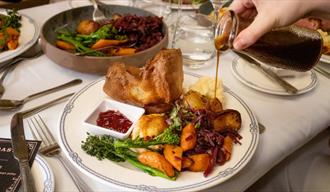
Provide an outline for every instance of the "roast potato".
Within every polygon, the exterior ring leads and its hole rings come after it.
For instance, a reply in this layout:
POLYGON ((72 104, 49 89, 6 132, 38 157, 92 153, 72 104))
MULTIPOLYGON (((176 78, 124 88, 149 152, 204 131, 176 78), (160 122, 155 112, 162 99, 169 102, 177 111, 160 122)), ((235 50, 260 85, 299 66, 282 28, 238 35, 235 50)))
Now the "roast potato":
POLYGON ((159 135, 161 133, 168 127, 165 116, 162 114, 151 114, 147 115, 144 115, 140 118, 135 127, 132 133, 132 138, 134 139, 138 137, 147 140, 159 135))
POLYGON ((210 98, 201 94, 198 92, 193 90, 189 90, 188 92, 184 94, 183 99, 184 105, 194 110, 206 110, 217 113, 222 111, 223 109, 221 101, 217 98, 210 98))
POLYGON ((183 99, 184 105, 192 109, 197 110, 207 110, 208 106, 208 102, 206 97, 201 95, 201 94, 195 91, 191 90, 188 91, 188 92, 184 94, 183 99))
POLYGON ((209 104, 209 110, 215 113, 218 113, 222 111, 223 109, 222 104, 218 98, 211 98, 208 100, 209 104))
POLYGON ((231 129, 236 130, 236 131, 240 129, 241 125, 242 122, 240 113, 238 111, 231 109, 228 109, 224 110, 215 117, 216 118, 212 120, 213 129, 217 131, 222 131, 226 129, 231 129))
POLYGON ((88 35, 98 30, 100 26, 98 23, 92 20, 82 20, 78 25, 76 29, 77 33, 81 34, 88 35))

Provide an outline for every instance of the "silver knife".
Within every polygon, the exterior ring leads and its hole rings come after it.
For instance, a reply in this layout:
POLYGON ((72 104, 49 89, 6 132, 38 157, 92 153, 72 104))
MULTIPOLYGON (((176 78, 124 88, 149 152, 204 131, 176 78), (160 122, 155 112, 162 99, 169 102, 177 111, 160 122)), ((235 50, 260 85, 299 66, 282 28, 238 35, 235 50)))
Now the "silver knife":
POLYGON ((313 69, 323 75, 329 79, 330 79, 330 73, 321 67, 317 66, 316 65, 313 69))
POLYGON ((257 68, 261 70, 267 77, 276 82, 282 87, 289 93, 292 94, 296 94, 298 91, 298 89, 293 86, 289 83, 277 75, 276 73, 269 69, 261 66, 261 64, 259 63, 254 59, 249 56, 248 56, 243 53, 236 51, 234 51, 237 55, 246 61, 257 66, 257 68))
POLYGON ((17 113, 12 117, 11 124, 11 134, 13 153, 16 159, 18 160, 20 169, 21 177, 21 182, 23 189, 24 192, 35 192, 36 190, 34 180, 32 175, 31 172, 29 164, 29 153, 27 143, 25 139, 23 123, 23 114, 21 113, 17 113))

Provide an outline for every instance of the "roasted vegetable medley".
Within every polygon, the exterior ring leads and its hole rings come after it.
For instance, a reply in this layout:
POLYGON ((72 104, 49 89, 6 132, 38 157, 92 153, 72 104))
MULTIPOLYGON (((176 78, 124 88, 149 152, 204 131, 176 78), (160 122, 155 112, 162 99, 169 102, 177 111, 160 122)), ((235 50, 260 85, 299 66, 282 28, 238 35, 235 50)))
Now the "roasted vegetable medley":
POLYGON ((82 144, 82 149, 87 153, 100 159, 108 159, 116 162, 125 161, 130 163, 134 166, 152 175, 174 180, 179 176, 181 171, 204 172, 205 177, 211 173, 215 166, 224 164, 230 160, 233 146, 235 144, 240 144, 241 137, 238 132, 241 127, 241 116, 239 112, 233 109, 223 109, 222 104, 218 99, 213 99, 202 95, 195 91, 190 90, 174 103, 171 111, 164 114, 147 114, 141 117, 129 138, 122 140, 105 135, 101 136, 88 135, 87 139, 82 144))
POLYGON ((21 16, 14 10, 7 10, 7 15, 1 14, 0 15, 0 52, 8 50, 13 50, 17 48, 19 44, 19 40, 21 23, 21 16))
POLYGON ((117 14, 111 17, 113 18, 101 22, 97 22, 90 20, 82 20, 77 26, 75 31, 71 31, 67 28, 63 29, 58 32, 56 45, 60 48, 71 52, 80 53, 80 55, 99 56, 116 56, 131 55, 135 53, 149 48, 156 44, 164 38, 163 29, 162 17, 152 16, 122 15, 117 14))

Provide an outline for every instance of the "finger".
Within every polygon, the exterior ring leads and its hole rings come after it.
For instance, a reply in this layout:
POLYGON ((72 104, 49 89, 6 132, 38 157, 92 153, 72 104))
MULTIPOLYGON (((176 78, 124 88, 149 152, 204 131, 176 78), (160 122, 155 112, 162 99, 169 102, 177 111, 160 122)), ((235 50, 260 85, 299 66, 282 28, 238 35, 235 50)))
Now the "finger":
POLYGON ((242 2, 243 1, 235 0, 230 4, 229 9, 230 9, 237 13, 238 14, 242 13, 246 8, 244 7, 242 2))
POLYGON ((271 19, 274 17, 268 17, 263 14, 259 13, 255 18, 255 19, 247 28, 240 32, 234 42, 234 48, 240 50, 246 48, 251 45, 255 43, 260 37, 273 28, 275 24, 275 20, 271 19))
POLYGON ((233 10, 236 13, 240 15, 240 14, 244 12, 248 9, 251 9, 255 7, 251 0, 234 0, 229 7, 229 9, 233 10))
POLYGON ((240 14, 240 17, 246 19, 253 19, 257 14, 256 10, 254 9, 249 9, 244 12, 240 14))

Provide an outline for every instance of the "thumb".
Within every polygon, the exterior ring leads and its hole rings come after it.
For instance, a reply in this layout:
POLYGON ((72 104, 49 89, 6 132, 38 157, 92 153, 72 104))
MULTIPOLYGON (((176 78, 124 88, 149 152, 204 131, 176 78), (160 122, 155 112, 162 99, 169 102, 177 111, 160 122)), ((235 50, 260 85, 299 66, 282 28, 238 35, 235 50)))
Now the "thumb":
POLYGON ((238 50, 240 50, 248 47, 256 42, 259 38, 272 29, 275 25, 275 20, 272 20, 273 17, 268 16, 264 14, 259 13, 255 18, 253 22, 245 29, 241 31, 234 41, 234 48, 238 50))

